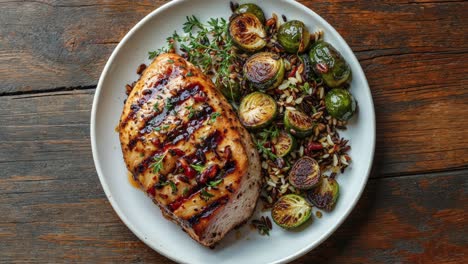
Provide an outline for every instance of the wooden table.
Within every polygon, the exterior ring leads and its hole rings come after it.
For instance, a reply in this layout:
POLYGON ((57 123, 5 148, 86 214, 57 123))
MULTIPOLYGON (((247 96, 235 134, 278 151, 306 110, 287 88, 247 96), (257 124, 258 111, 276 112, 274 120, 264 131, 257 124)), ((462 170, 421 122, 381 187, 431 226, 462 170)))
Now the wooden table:
MULTIPOLYGON (((423 0, 407 1, 395 0, 375 1, 317 0, 301 2, 321 15, 339 31, 355 52, 369 80, 377 112, 377 146, 373 172, 362 198, 350 217, 326 242, 295 263, 430 263, 468 263, 468 1, 427 1, 423 0)), ((71 262, 94 263, 112 262, 123 263, 172 263, 139 241, 119 219, 106 199, 95 171, 90 148, 89 124, 91 105, 97 81, 106 61, 118 42, 138 20, 167 1, 41 0, 0 0, 0 262, 71 262)))

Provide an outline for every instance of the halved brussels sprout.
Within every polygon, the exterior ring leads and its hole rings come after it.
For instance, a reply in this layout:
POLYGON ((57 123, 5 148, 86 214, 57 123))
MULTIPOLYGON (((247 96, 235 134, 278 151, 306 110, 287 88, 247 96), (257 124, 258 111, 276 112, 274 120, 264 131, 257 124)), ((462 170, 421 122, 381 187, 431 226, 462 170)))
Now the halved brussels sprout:
POLYGON ((332 88, 340 86, 350 80, 351 74, 351 70, 349 65, 341 55, 332 45, 328 43, 323 41, 319 41, 314 45, 310 51, 309 55, 312 62, 314 71, 318 76, 322 78, 326 85, 332 88))
POLYGON ((276 224, 283 228, 288 229, 294 228, 299 226, 306 222, 311 216, 312 210, 312 206, 302 197, 298 195, 294 194, 289 194, 284 196, 283 196, 274 204, 271 212, 272 218, 276 224))
POLYGON ((241 102, 239 108, 239 118, 242 124, 249 129, 256 129, 264 127, 271 123, 277 115, 277 105, 274 99, 270 96, 264 93, 258 92, 254 92, 244 97, 241 102))
POLYGON ((336 88, 328 92, 325 98, 326 109, 331 116, 336 118, 340 120, 349 120, 353 115, 356 109, 356 102, 353 96, 348 90, 344 89, 340 89, 336 88))
POLYGON ((307 194, 308 199, 318 208, 328 211, 331 211, 334 207, 339 196, 339 184, 335 179, 327 177, 323 177, 318 187, 307 194))
POLYGON ((284 78, 285 69, 283 59, 277 54, 269 52, 261 52, 251 56, 245 63, 243 68, 244 74, 251 85, 255 88, 261 90, 266 90, 273 89, 277 87, 283 82, 284 78))
POLYGON ((304 67, 304 75, 307 81, 311 81, 315 80, 316 75, 315 74, 312 63, 308 54, 303 54, 299 56, 299 57, 304 67))
POLYGON ((241 94, 240 87, 239 83, 238 83, 231 79, 227 77, 222 77, 218 76, 216 79, 216 86, 226 98, 228 101, 233 102, 237 102, 240 98, 241 94))
POLYGON ((278 137, 273 139, 274 146, 276 153, 277 157, 283 157, 290 153, 295 146, 296 142, 295 143, 295 139, 291 134, 284 131, 281 131, 278 136, 278 137))
POLYGON ((316 186, 320 181, 321 177, 320 166, 316 160, 307 156, 305 156, 296 161, 296 162, 293 166, 289 174, 289 180, 290 184, 299 189, 303 190, 307 190, 312 188, 316 186))
POLYGON ((263 10, 258 6, 254 4, 250 3, 245 3, 247 4, 241 4, 235 11, 236 14, 252 13, 253 14, 264 24, 265 22, 265 16, 263 10))
POLYGON ((266 33, 264 27, 262 23, 254 14, 250 13, 245 13, 240 15, 234 14, 231 18, 229 28, 229 34, 235 44, 242 49, 246 51, 251 52, 258 51, 265 47, 267 43, 265 39, 266 37, 266 33))
POLYGON ((306 51, 309 46, 310 40, 310 34, 307 28, 303 22, 296 20, 291 20, 281 25, 278 32, 278 41, 284 48, 288 53, 301 53, 306 51))
POLYGON ((301 138, 305 137, 311 134, 312 134, 315 124, 313 120, 303 112, 296 110, 292 110, 288 109, 285 111, 284 118, 284 123, 286 127, 293 130, 292 132, 294 136, 301 138))

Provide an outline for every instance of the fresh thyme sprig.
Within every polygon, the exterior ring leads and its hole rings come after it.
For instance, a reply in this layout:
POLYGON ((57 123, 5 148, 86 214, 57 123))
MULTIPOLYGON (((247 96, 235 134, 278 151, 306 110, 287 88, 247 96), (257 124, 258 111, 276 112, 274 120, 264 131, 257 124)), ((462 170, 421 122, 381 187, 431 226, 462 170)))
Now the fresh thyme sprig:
POLYGON ((228 26, 228 22, 223 18, 211 18, 206 23, 202 23, 196 16, 187 16, 186 21, 183 26, 184 37, 175 32, 171 36, 167 38, 167 46, 148 53, 151 60, 160 54, 174 49, 177 42, 180 49, 188 60, 199 67, 205 74, 210 73, 217 73, 220 79, 229 75, 229 68, 233 63, 236 57, 232 50, 233 44, 231 39, 227 36, 228 26))
POLYGON ((153 158, 154 159, 154 163, 150 165, 150 169, 151 167, 153 171, 153 173, 157 173, 164 168, 163 163, 162 163, 167 153, 160 155, 153 158))

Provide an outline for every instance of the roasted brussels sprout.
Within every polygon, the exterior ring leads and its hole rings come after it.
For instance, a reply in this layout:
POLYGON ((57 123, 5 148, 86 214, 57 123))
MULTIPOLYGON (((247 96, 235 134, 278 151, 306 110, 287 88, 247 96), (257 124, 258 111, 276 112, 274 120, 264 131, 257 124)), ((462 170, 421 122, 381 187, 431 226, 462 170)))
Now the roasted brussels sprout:
POLYGON ((328 43, 323 41, 319 41, 312 47, 309 54, 312 62, 313 68, 316 74, 323 79, 324 83, 328 86, 332 88, 338 87, 350 80, 351 76, 351 70, 349 65, 341 55, 332 45, 328 43))
POLYGON ((269 52, 261 52, 251 56, 245 63, 243 68, 244 74, 247 79, 252 86, 257 89, 262 90, 266 90, 273 89, 279 86, 282 82, 284 78, 285 69, 283 59, 277 54, 269 52))
POLYGON ((311 134, 315 125, 314 121, 308 116, 304 113, 300 111, 287 109, 285 112, 284 117, 284 123, 287 128, 291 129, 292 134, 297 137, 302 138, 307 136, 311 134))
POLYGON ((276 224, 283 228, 287 229, 291 229, 299 226, 306 222, 311 216, 312 210, 312 206, 302 197, 298 195, 294 194, 287 194, 289 195, 282 196, 274 205, 271 212, 272 218, 276 224))
POLYGON ((251 129, 256 129, 264 127, 271 123, 277 114, 277 105, 275 100, 270 96, 266 94, 259 92, 254 92, 244 97, 241 102, 239 108, 239 118, 241 122, 246 128, 251 129))
POLYGON ((336 203, 339 196, 339 184, 335 179, 327 177, 323 177, 321 181, 316 189, 312 190, 307 194, 307 198, 317 207, 327 211, 331 211, 336 203))
POLYGON ((278 136, 278 137, 274 138, 272 142, 273 142, 276 155, 279 157, 283 157, 290 153, 293 148, 294 148, 296 143, 294 138, 291 134, 284 131, 281 131, 278 136))
POLYGON ((278 41, 288 53, 302 53, 306 51, 309 46, 310 40, 310 34, 307 28, 302 21, 295 20, 291 20, 281 25, 278 32, 278 41))
POLYGON ((254 4, 250 3, 245 3, 247 4, 241 4, 235 11, 236 14, 252 13, 253 14, 260 20, 262 24, 264 24, 266 20, 265 21, 265 16, 263 10, 258 6, 254 4))
POLYGON ((226 98, 228 101, 233 102, 238 102, 241 96, 240 86, 239 83, 227 77, 222 77, 218 76, 216 79, 216 86, 226 98))
POLYGON ((316 79, 316 76, 313 67, 312 63, 308 54, 303 54, 299 56, 299 57, 304 67, 304 75, 307 81, 311 81, 316 79))
POLYGON ((353 96, 348 90, 344 89, 335 88, 328 92, 325 98, 326 109, 331 116, 343 121, 348 120, 352 117, 356 109, 356 102, 353 96))
POLYGON ((229 25, 229 34, 235 44, 240 48, 244 50, 249 52, 253 52, 258 51, 265 47, 267 43, 265 39, 266 35, 265 29, 262 23, 254 14, 250 13, 245 13, 239 15, 235 14, 231 17, 229 25))
POLYGON ((299 189, 303 190, 307 190, 312 188, 316 186, 320 182, 321 176, 320 168, 318 163, 315 159, 305 156, 296 161, 296 162, 293 166, 289 174, 289 181, 291 185, 299 189))

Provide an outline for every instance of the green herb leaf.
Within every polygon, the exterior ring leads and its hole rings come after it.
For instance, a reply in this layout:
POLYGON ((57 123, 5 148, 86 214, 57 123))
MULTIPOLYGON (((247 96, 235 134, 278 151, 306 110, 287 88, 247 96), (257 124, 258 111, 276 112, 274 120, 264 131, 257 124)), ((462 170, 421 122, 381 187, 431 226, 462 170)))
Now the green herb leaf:
POLYGON ((159 171, 163 169, 163 164, 162 162, 166 155, 167 154, 163 154, 163 155, 156 156, 155 155, 153 164, 150 165, 150 169, 151 167, 153 171, 153 173, 159 173, 159 171))
POLYGON ((172 110, 173 106, 172 102, 171 102, 170 98, 167 98, 165 102, 165 108, 168 110, 172 110))
POLYGON ((185 196, 188 194, 189 188, 187 187, 185 187, 183 191, 182 195, 185 196))
POLYGON ((203 29, 204 27, 200 21, 194 16, 187 16, 186 19, 187 20, 183 25, 183 29, 185 33, 189 33, 190 32, 194 29, 198 27, 199 29, 203 29))
POLYGON ((276 160, 278 157, 272 152, 270 148, 263 147, 266 141, 267 140, 259 141, 261 140, 257 140, 256 143, 257 149, 258 149, 260 153, 264 153, 272 160, 276 160))
POLYGON ((193 164, 189 165, 198 172, 200 173, 204 171, 205 167, 205 166, 193 164))
POLYGON ((177 192, 177 187, 175 183, 173 181, 169 181, 169 184, 172 190, 172 194, 178 193, 177 192))
POLYGON ((205 188, 203 188, 200 193, 202 199, 206 201, 207 201, 212 197, 214 197, 214 195, 210 193, 207 192, 205 188))
POLYGON ((194 75, 191 71, 188 71, 186 75, 188 77, 190 77, 194 75))
POLYGON ((174 63, 174 60, 170 59, 166 61, 169 63, 172 64, 174 63))
POLYGON ((209 123, 214 123, 216 121, 217 117, 221 115, 219 112, 215 112, 211 114, 210 118, 209 123))
POLYGON ((159 111, 159 102, 155 102, 154 106, 153 107, 155 111, 159 111))
POLYGON ((215 181, 210 181, 208 184, 208 186, 213 187, 215 187, 220 184, 223 180, 224 179, 220 179, 215 181))

